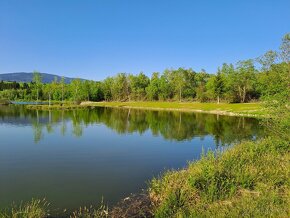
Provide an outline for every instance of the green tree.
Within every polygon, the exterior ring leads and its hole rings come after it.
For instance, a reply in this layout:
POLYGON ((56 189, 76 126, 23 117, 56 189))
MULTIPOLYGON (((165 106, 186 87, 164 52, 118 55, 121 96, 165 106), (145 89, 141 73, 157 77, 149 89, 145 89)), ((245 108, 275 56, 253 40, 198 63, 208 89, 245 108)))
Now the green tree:
POLYGON ((208 82, 207 81, 207 86, 206 86, 209 92, 213 97, 217 99, 217 102, 219 105, 220 101, 221 97, 222 99, 224 92, 225 94, 225 86, 224 79, 221 73, 220 69, 218 69, 217 75, 214 76, 210 78, 208 82))
POLYGON ((39 94, 42 86, 42 79, 41 75, 38 71, 34 71, 33 74, 34 90, 35 88, 36 94, 36 99, 38 102, 39 98, 39 94))
POLYGON ((288 67, 288 75, 286 79, 287 79, 288 83, 288 87, 290 87, 290 33, 286 33, 282 40, 282 42, 280 48, 280 56, 282 60, 282 61, 286 63, 288 67))
POLYGON ((51 84, 51 91, 53 100, 59 100, 59 86, 58 79, 55 75, 54 79, 51 84))
POLYGON ((248 96, 247 95, 250 91, 254 90, 255 86, 254 88, 256 78, 255 73, 256 71, 254 65, 253 60, 249 59, 244 61, 239 61, 237 64, 237 73, 236 82, 238 87, 238 91, 240 102, 244 103, 245 102, 246 102, 248 96))
POLYGON ((261 64, 262 68, 263 71, 268 72, 270 68, 275 62, 276 61, 278 56, 277 52, 270 50, 271 51, 267 51, 264 55, 261 56, 257 59, 260 64, 261 64))
POLYGON ((196 98, 201 102, 203 102, 207 100, 206 91, 206 82, 207 84, 209 77, 210 79, 209 73, 208 75, 204 69, 202 69, 201 72, 197 73, 196 76, 196 98))
POLYGON ((86 97, 87 101, 90 101, 90 99, 92 92, 92 85, 90 81, 87 80, 83 82, 83 90, 86 97))
POLYGON ((101 86, 102 92, 104 96, 104 100, 107 101, 109 101, 113 99, 112 89, 112 85, 114 80, 112 77, 107 77, 101 84, 101 86))
POLYGON ((44 94, 47 98, 49 102, 49 107, 51 104, 51 96, 53 92, 53 88, 52 84, 45 84, 43 89, 44 93, 44 94))
POLYGON ((239 82, 237 78, 238 78, 237 72, 236 72, 234 67, 233 64, 229 64, 225 63, 222 65, 221 72, 222 76, 224 77, 225 89, 224 98, 229 102, 237 102, 239 101, 238 96, 238 91, 237 93, 238 88, 238 84, 239 82))
POLYGON ((154 72, 151 77, 150 82, 147 88, 146 89, 147 96, 149 100, 158 100, 158 95, 160 91, 160 86, 159 88, 160 84, 159 85, 160 81, 159 74, 158 72, 154 72))
POLYGON ((65 92, 65 81, 64 77, 62 77, 60 82, 61 92, 61 98, 62 104, 63 104, 65 92))
POLYGON ((183 94, 182 92, 183 98, 187 98, 192 100, 196 95, 196 72, 195 72, 190 68, 191 69, 184 70, 183 75, 184 73, 185 85, 183 88, 183 94))
POLYGON ((280 48, 280 56, 282 60, 283 61, 289 64, 290 64, 290 33, 286 33, 282 40, 282 42, 280 48))
POLYGON ((135 76, 133 75, 129 75, 130 94, 130 98, 134 100, 144 100, 146 96, 146 88, 149 84, 150 81, 148 77, 142 72, 141 73, 135 76))
POLYGON ((220 103, 220 98, 223 96, 224 92, 224 81, 220 72, 218 72, 215 78, 214 88, 216 97, 217 97, 217 103, 220 103))
POLYGON ((290 34, 286 34, 282 39, 282 43, 280 47, 280 57, 282 57, 283 62, 279 64, 272 66, 268 75, 266 79, 267 86, 265 86, 266 91, 266 95, 264 97, 266 107, 271 115, 271 119, 267 119, 264 123, 273 134, 285 140, 290 141, 290 112, 289 108, 290 102, 290 49, 290 34))
POLYGON ((174 95, 179 99, 180 103, 182 99, 183 90, 185 87, 186 86, 185 75, 186 70, 182 69, 184 68, 180 68, 177 70, 171 71, 169 75, 170 75, 170 84, 172 87, 174 91, 174 95))
POLYGON ((124 73, 120 73, 115 77, 113 79, 113 83, 111 84, 112 88, 112 96, 113 100, 124 101, 129 100, 129 82, 126 74, 124 73))
POLYGON ((277 77, 273 75, 273 70, 272 70, 274 66, 278 56, 277 52, 270 50, 263 55, 258 58, 257 60, 258 62, 261 66, 261 71, 257 76, 257 91, 263 96, 269 95, 270 92, 268 92, 269 90, 268 85, 269 87, 269 82, 271 83, 278 78, 272 78, 274 77, 272 76, 277 77), (270 78, 275 80, 272 81, 269 81, 270 78))
POLYGON ((70 87, 71 85, 71 91, 73 99, 76 103, 79 103, 82 99, 83 101, 82 85, 82 83, 80 79, 75 79, 71 82, 70 87))
POLYGON ((170 75, 170 71, 169 70, 165 70, 161 76, 159 82, 159 88, 160 92, 158 94, 158 99, 161 100, 168 100, 172 98, 173 96, 173 87, 171 83, 170 85, 170 78, 169 80, 170 75))

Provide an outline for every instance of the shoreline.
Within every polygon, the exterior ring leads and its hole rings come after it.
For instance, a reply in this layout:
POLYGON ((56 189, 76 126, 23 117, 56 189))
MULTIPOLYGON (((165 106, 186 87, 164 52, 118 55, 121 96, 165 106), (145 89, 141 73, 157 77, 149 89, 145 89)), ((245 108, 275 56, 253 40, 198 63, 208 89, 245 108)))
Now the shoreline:
POLYGON ((158 111, 169 111, 189 112, 199 113, 212 114, 218 115, 235 116, 254 117, 259 118, 264 116, 260 115, 248 113, 237 113, 228 111, 218 110, 211 110, 207 111, 207 110, 196 109, 192 109, 188 108, 189 109, 183 108, 166 108, 150 107, 146 107, 128 106, 99 106, 95 105, 93 106, 100 107, 118 108, 135 109, 149 110, 158 111))
POLYGON ((233 116, 253 117, 258 118, 263 118, 268 116, 261 107, 261 103, 251 103, 227 104, 223 103, 219 104, 211 103, 185 102, 148 102, 142 101, 144 102, 82 102, 78 105, 72 104, 67 104, 61 105, 57 104, 51 105, 26 105, 27 109, 38 110, 67 110, 82 109, 98 107, 118 108, 133 109, 149 110, 160 111, 173 111, 186 112, 203 113, 220 115, 233 116))

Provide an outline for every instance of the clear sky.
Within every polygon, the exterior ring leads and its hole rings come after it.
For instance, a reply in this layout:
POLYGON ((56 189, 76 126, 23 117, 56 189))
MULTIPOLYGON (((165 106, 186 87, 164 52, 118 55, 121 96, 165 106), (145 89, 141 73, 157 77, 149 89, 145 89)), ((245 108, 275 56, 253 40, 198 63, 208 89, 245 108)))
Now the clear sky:
POLYGON ((210 73, 215 73, 217 68, 224 62, 235 63, 239 60, 254 58, 271 49, 276 50, 279 46, 283 35, 290 31, 290 0, 162 0, 33 0, 0 0, 0 73, 19 72, 30 72, 34 70, 47 73, 98 80, 114 75, 119 72, 136 73, 142 71, 148 75, 155 71, 161 72, 166 68, 190 67, 194 70, 199 71, 203 68, 210 73))

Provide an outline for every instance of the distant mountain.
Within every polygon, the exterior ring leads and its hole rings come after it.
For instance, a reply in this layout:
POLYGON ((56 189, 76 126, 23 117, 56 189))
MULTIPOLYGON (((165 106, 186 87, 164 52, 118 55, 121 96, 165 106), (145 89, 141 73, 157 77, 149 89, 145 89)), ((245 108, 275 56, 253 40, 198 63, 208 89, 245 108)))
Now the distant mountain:
MULTIPOLYGON (((0 81, 8 81, 25 82, 31 82, 33 79, 33 73, 19 72, 15 73, 12 73, 0 74, 0 81)), ((42 77, 42 82, 45 83, 51 83, 54 79, 55 77, 60 81, 62 77, 57 75, 42 73, 40 73, 42 77)), ((64 77, 65 83, 69 83, 76 78, 74 78, 64 77)), ((83 80, 85 79, 80 79, 83 80)))

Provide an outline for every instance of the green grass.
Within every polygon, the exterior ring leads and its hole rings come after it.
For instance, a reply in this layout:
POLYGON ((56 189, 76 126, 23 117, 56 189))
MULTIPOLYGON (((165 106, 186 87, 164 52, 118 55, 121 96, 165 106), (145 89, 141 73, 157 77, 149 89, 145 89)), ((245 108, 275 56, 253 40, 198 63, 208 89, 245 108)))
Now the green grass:
POLYGON ((91 207, 93 206, 87 207, 81 207, 77 210, 73 212, 70 216, 70 218, 105 218, 109 217, 109 214, 108 207, 103 204, 103 202, 101 202, 101 206, 97 208, 91 207))
POLYGON ((48 216, 49 214, 48 205, 49 207, 49 205, 44 198, 44 200, 36 200, 34 199, 29 202, 25 203, 21 203, 20 205, 12 205, 12 207, 8 209, 0 211, 0 218, 43 218, 48 216))
POLYGON ((209 103, 187 102, 158 102, 160 101, 153 102, 141 101, 139 102, 98 102, 87 104, 95 106, 118 107, 130 107, 134 108, 155 109, 175 110, 190 111, 208 112, 215 113, 235 114, 246 115, 262 115, 266 113, 263 111, 261 103, 238 103, 234 104, 224 103, 216 104, 218 103, 209 103))
MULTIPOLYGON (((12 207, 4 210, 0 210, 0 218, 43 218, 50 217, 49 204, 45 199, 43 200, 36 200, 34 199, 29 202, 23 203, 22 202, 19 206, 13 204, 12 207)), ((71 218, 105 218, 109 217, 108 214, 108 207, 104 205, 103 201, 102 201, 99 207, 92 207, 94 206, 86 207, 81 207, 75 211, 68 215, 71 218)))
POLYGON ((186 169, 166 172, 162 177, 153 179, 149 189, 150 197, 155 206, 154 213, 156 217, 289 217, 290 193, 289 185, 290 167, 289 143, 278 139, 269 138, 256 142, 245 142, 237 145, 222 153, 215 155, 211 152, 203 156, 201 160, 190 163, 186 169))

